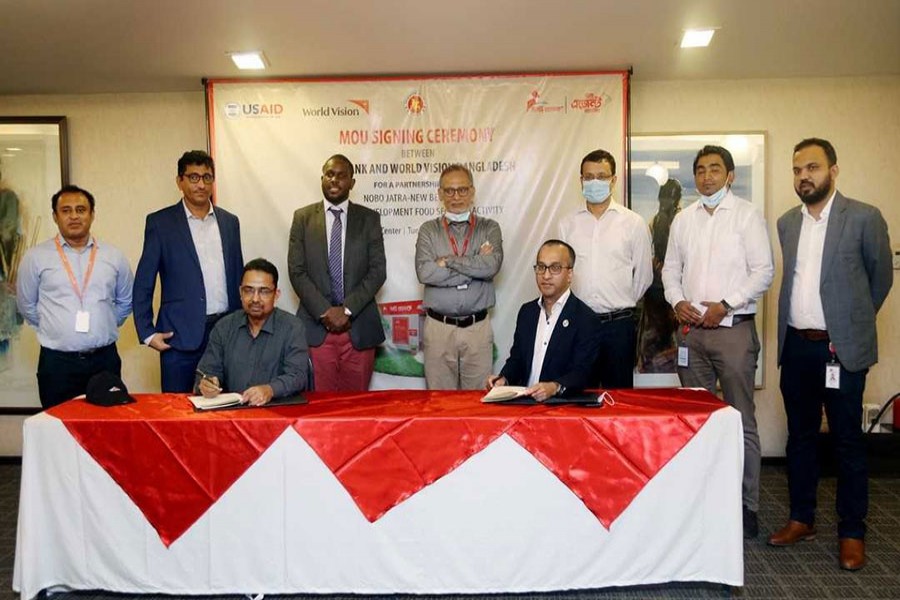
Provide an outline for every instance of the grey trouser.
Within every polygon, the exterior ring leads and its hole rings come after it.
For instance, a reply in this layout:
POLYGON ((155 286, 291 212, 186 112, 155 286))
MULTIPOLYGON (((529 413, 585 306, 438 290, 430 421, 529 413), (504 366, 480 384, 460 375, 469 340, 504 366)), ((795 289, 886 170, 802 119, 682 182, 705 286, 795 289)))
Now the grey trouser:
POLYGON ((455 389, 472 390, 484 389, 487 377, 491 374, 493 363, 493 335, 490 316, 468 327, 462 327, 446 324, 430 317, 425 318, 423 338, 426 382, 428 390, 455 389))
POLYGON ((730 328, 722 327, 712 329, 692 328, 686 336, 682 327, 678 328, 676 335, 677 344, 687 344, 689 357, 688 367, 677 367, 679 378, 683 387, 702 387, 716 394, 717 379, 721 386, 725 402, 739 411, 742 418, 744 441, 743 504, 751 511, 758 512, 761 451, 754 404, 754 380, 760 346, 754 320, 747 320, 730 328))

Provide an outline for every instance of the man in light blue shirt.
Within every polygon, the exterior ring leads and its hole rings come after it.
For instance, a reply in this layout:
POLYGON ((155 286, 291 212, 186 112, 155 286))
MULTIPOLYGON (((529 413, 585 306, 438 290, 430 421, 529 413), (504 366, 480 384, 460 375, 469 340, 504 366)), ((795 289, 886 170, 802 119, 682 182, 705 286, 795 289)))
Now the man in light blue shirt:
POLYGON ((76 186, 70 185, 64 187, 51 198, 52 213, 59 230, 58 235, 32 248, 25 254, 19 268, 17 284, 17 303, 19 311, 36 332, 41 347, 37 375, 41 405, 46 409, 85 392, 88 380, 97 373, 107 370, 121 377, 121 362, 116 347, 120 327, 131 312, 133 275, 125 256, 113 246, 99 243, 89 232, 94 216, 95 199, 89 192, 76 186))

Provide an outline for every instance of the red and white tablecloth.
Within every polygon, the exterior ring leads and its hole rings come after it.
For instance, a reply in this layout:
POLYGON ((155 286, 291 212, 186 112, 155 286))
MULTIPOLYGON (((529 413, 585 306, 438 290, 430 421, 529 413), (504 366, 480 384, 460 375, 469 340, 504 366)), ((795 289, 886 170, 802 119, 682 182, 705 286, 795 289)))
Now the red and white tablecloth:
POLYGON ((409 593, 468 593, 586 588, 680 580, 743 584, 740 506, 742 439, 739 414, 702 390, 613 391, 616 405, 601 408, 484 406, 473 392, 384 391, 353 395, 312 393, 309 405, 196 414, 184 396, 140 395, 136 404, 106 409, 75 400, 25 421, 22 486, 14 584, 26 600, 47 586, 148 593, 308 592, 409 593))

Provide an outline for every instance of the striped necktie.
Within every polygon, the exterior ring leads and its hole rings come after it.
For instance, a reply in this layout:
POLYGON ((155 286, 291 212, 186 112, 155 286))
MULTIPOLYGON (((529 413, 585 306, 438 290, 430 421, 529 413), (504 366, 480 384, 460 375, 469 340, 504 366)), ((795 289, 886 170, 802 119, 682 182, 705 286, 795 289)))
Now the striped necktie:
POLYGON ((328 210, 333 214, 334 219, 331 231, 329 250, 329 271, 331 283, 332 295, 332 304, 336 306, 342 305, 344 300, 343 280, 342 241, 342 223, 341 219, 342 209, 338 208, 329 208, 328 210))

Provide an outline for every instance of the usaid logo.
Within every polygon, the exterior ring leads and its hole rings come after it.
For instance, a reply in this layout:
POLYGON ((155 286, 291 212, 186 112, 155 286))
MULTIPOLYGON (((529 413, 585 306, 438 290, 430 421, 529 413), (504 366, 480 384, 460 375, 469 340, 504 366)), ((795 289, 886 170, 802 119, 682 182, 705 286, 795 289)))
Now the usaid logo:
POLYGON ((224 110, 226 117, 232 119, 243 117, 252 118, 280 118, 283 112, 284 108, 282 104, 267 104, 255 103, 251 104, 229 103, 225 105, 224 110))

